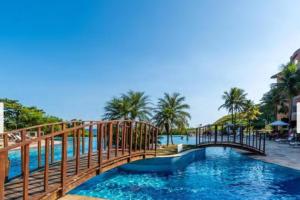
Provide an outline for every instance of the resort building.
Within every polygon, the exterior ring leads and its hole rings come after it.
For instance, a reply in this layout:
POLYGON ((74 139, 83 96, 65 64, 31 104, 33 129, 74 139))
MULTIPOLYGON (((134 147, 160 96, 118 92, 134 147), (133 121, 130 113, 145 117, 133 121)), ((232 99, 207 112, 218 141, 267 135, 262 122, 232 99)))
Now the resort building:
MULTIPOLYGON (((300 94, 294 97, 293 96, 292 112, 291 117, 292 123, 293 125, 296 120, 297 114, 296 112, 297 112, 296 106, 297 102, 300 102, 300 94)), ((294 52, 292 56, 290 58, 290 62, 295 64, 297 65, 299 70, 300 70, 300 49, 298 49, 298 50, 294 52)), ((277 117, 275 117, 279 120, 286 118, 288 118, 288 114, 277 113, 277 117)), ((281 77, 280 74, 282 73, 279 73, 275 75, 270 78, 276 78, 277 82, 279 82, 281 81, 281 77)), ((291 106, 290 105, 286 105, 289 107, 291 106)), ((292 108, 288 108, 290 109, 292 108)))

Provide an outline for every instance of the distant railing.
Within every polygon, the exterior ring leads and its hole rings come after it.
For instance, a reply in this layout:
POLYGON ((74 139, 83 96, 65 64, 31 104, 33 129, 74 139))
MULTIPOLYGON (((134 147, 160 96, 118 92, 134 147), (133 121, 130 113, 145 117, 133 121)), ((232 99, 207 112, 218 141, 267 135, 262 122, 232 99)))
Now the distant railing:
POLYGON ((245 132, 245 128, 241 126, 233 128, 229 131, 224 125, 206 125, 208 126, 203 126, 196 129, 196 146, 230 146, 237 147, 257 153, 261 154, 265 154, 266 144, 266 133, 257 130, 245 132))
POLYGON ((146 122, 142 122, 123 120, 112 121, 64 122, 43 125, 7 132, 3 134, 3 148, 0 149, 0 200, 5 199, 40 199, 46 195, 54 193, 59 196, 63 195, 72 188, 81 183, 77 180, 83 181, 95 172, 99 173, 119 164, 128 162, 148 156, 156 156, 158 128, 146 122), (20 163, 20 175, 9 180, 9 171, 12 167, 9 161, 9 151, 19 151, 21 156, 20 163), (20 134, 20 141, 9 142, 9 134, 20 134), (38 162, 36 169, 31 166, 31 159, 38 162), (37 154, 30 154, 31 149, 36 149, 37 154), (36 131, 36 135, 30 136, 29 132, 36 131), (37 188, 30 184, 38 185, 37 188), (14 191, 20 191, 18 194, 14 191))

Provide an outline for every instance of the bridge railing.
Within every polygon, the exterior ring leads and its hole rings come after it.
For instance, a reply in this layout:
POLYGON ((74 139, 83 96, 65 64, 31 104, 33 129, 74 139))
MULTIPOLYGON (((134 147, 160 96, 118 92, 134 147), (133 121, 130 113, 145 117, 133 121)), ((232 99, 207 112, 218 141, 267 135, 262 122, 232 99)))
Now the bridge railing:
POLYGON ((266 134, 267 133, 256 130, 251 131, 253 132, 248 131, 246 132, 244 127, 241 126, 230 131, 228 131, 224 125, 220 126, 221 125, 206 125, 208 126, 203 126, 196 129, 196 145, 198 146, 211 144, 224 145, 234 145, 243 147, 247 148, 251 150, 252 149, 263 154, 265 154, 266 146, 266 134))
POLYGON ((103 165, 109 162, 113 163, 122 157, 130 160, 136 154, 146 156, 150 151, 154 155, 156 155, 158 128, 148 123, 144 122, 121 120, 115 121, 102 121, 74 122, 68 123, 64 122, 47 125, 43 125, 5 133, 4 136, 4 148, 0 148, 0 199, 4 199, 5 196, 10 196, 14 198, 16 194, 10 194, 10 191, 5 189, 5 183, 13 176, 18 176, 8 181, 10 182, 16 179, 22 180, 22 191, 19 198, 30 199, 31 193, 29 189, 30 180, 32 180, 35 172, 39 171, 43 176, 40 189, 35 189, 34 194, 46 194, 50 191, 60 189, 62 196, 67 190, 68 181, 77 176, 86 173, 92 169, 97 169, 100 174, 103 165), (53 170, 49 170, 54 165, 59 172, 59 184, 54 184, 49 179, 53 170), (21 132, 21 141, 12 144, 8 144, 8 135, 17 132, 21 132), (37 130, 37 135, 34 137, 28 137, 28 131, 37 130), (9 159, 12 151, 15 155, 19 155, 20 159, 14 158, 9 159), (42 130, 50 131, 46 134, 42 134, 42 130), (19 171, 19 174, 14 172, 19 171))

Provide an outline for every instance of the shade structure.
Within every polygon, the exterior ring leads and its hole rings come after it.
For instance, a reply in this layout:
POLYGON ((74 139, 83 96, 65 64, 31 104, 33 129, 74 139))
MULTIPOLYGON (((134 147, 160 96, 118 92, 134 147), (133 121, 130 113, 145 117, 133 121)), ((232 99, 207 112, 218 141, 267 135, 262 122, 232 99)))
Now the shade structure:
POLYGON ((279 121, 275 121, 270 124, 272 126, 288 126, 289 124, 285 122, 278 120, 279 121))

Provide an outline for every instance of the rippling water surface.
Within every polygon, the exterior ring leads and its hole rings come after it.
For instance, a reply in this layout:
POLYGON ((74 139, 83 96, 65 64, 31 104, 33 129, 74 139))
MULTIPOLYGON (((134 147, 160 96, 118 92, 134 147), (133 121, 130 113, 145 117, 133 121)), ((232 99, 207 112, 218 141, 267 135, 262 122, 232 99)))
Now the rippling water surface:
POLYGON ((182 170, 175 171, 167 174, 149 173, 138 174, 125 172, 118 170, 114 170, 108 173, 96 177, 85 183, 74 190, 70 193, 81 195, 119 200, 130 199, 146 200, 170 199, 182 199, 186 200, 191 199, 220 200, 235 200, 248 199, 254 200, 258 199, 283 200, 300 199, 300 171, 295 170, 251 159, 234 151, 232 148, 207 148, 205 160, 202 158, 182 170))

